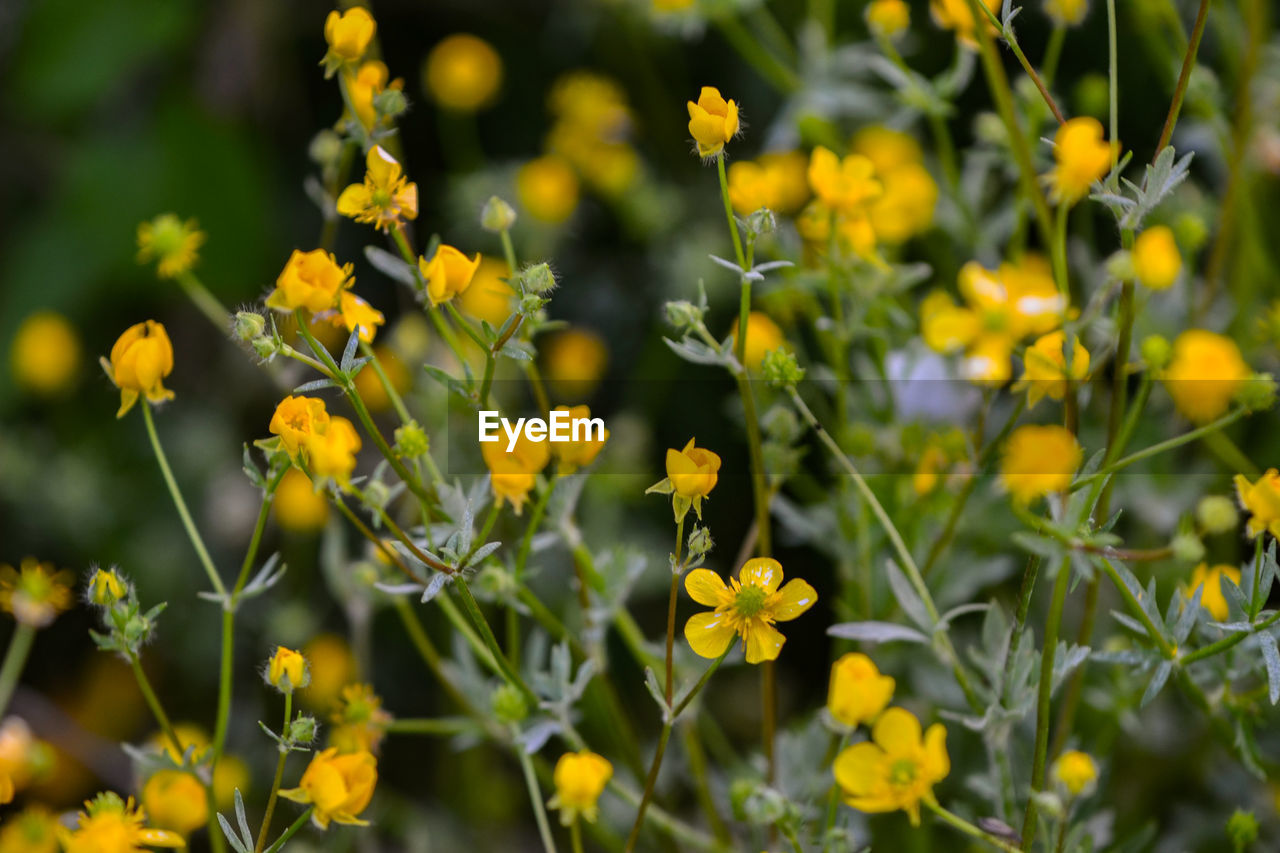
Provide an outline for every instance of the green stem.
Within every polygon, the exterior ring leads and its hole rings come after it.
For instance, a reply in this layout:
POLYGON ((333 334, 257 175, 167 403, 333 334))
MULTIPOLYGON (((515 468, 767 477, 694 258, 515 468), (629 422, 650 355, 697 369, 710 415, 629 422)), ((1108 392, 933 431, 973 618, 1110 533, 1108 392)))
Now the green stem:
POLYGON ((477 724, 474 720, 464 717, 459 718, 436 718, 396 719, 388 726, 387 732, 397 734, 432 735, 451 736, 471 732, 476 729, 477 724))
POLYGON ((17 685, 33 644, 36 631, 35 627, 29 624, 18 622, 9 643, 3 662, 0 666, 0 718, 2 718, 17 685))
POLYGON ((1067 28, 1056 24, 1050 35, 1042 62, 1043 71, 1042 75, 1046 86, 1052 86, 1065 40, 1067 28))
MULTIPOLYGON (((978 6, 997 30, 1001 32, 1003 38, 1012 50, 1022 67, 1034 84, 1059 124, 1065 123, 1066 119, 1053 98, 1041 77, 1029 61, 1022 50, 1016 37, 1010 29, 1006 28, 984 2, 977 2, 978 6)), ((984 29, 977 25, 974 29, 984 29)))
POLYGON ((728 190, 728 182, 725 161, 725 155, 722 150, 716 157, 717 170, 721 191, 722 200, 732 239, 735 252, 735 257, 740 268, 747 271, 747 265, 737 222, 733 212, 728 190))
MULTIPOLYGON (((266 842, 275 808, 289 750, 285 745, 277 745, 278 757, 272 784, 255 848, 255 853, 261 853, 266 842)), ((285 693, 284 721, 281 733, 281 737, 287 737, 292 715, 292 689, 285 693)))
POLYGON ((1022 853, 1021 849, 985 832, 978 827, 949 811, 937 803, 933 798, 929 797, 924 800, 925 805, 937 816, 954 828, 971 837, 1006 853, 1022 853))
POLYGON ((580 828, 578 819, 576 817, 570 826, 571 845, 573 853, 583 853, 583 848, 580 828))
POLYGON ((530 756, 519 743, 518 736, 518 729, 512 726, 511 733, 514 744, 513 748, 517 754, 521 766, 533 809, 539 833, 545 853, 556 853, 556 847, 545 810, 540 789, 530 756))
POLYGON ((477 711, 472 704, 446 675, 438 652, 416 616, 409 602, 402 596, 393 596, 393 604, 409 637, 412 644, 426 665, 456 705, 465 712, 474 716, 477 711))
POLYGON ((1234 632, 1223 638, 1201 648, 1180 658, 1180 664, 1185 667, 1193 663, 1207 659, 1232 648, 1251 636, 1269 628, 1280 620, 1280 611, 1277 611, 1248 631, 1234 632))
MULTIPOLYGON (((1043 790, 1047 757, 1050 720, 1050 708, 1053 684, 1053 673, 1062 615, 1071 576, 1071 561, 1069 556, 1063 559, 1059 567, 1043 637, 1038 692, 1035 736, 1031 782, 1031 791, 1038 792, 1043 790)), ((1033 796, 1028 798, 1023 824, 1022 837, 1023 847, 1028 850, 1036 836, 1037 812, 1036 800, 1033 796)))
POLYGON ((679 579, 681 575, 681 559, 683 548, 684 517, 682 516, 676 523, 675 548, 673 552, 666 628, 664 697, 668 705, 672 704, 674 689, 674 677, 673 654, 679 579))
POLYGON ((164 710, 141 666, 139 659, 135 653, 130 650, 126 654, 137 683, 149 708, 165 736, 173 747, 180 761, 185 751, 185 747, 177 736, 168 716, 164 710))
POLYGON ((1116 14, 1115 0, 1107 0, 1108 36, 1109 70, 1109 139, 1114 144, 1118 138, 1118 56, 1116 14))
POLYGON ((187 296, 193 303, 220 332, 226 334, 230 331, 232 317, 222 304, 191 272, 187 271, 180 274, 177 279, 187 296))
POLYGON ((1066 247, 1066 241, 1069 205, 1063 202, 1057 209, 1055 225, 1054 241, 1052 247, 1052 259, 1054 274, 1063 302, 1062 310, 1065 316, 1071 305, 1070 284, 1068 274, 1066 247))
POLYGON ((276 853, 283 849, 285 843, 290 839, 303 827, 314 811, 314 806, 307 808, 295 821, 264 853, 276 853))
POLYGON ((1199 46, 1205 29, 1210 0, 1201 0, 1172 100, 1155 152, 1157 157, 1169 143, 1176 124, 1189 82, 1190 75, 1195 64, 1199 46))
POLYGON ((715 24, 735 51, 754 68, 769 83, 780 92, 789 93, 799 88, 800 81, 796 73, 770 52, 764 49, 753 35, 730 13, 714 20, 715 24))
POLYGON ((1087 485, 1094 483, 1135 463, 1167 451, 1171 450, 1218 431, 1249 413, 1244 409, 1237 409, 1208 424, 1178 436, 1150 446, 1120 459, 1089 476, 1079 479, 1069 487, 1069 491, 1073 492, 1087 485))
POLYGON ((463 603, 463 607, 484 643, 488 648, 504 678, 510 684, 520 690, 531 708, 537 708, 540 704, 539 698, 512 667, 504 656, 490 627, 464 578, 456 574, 453 585, 458 591, 463 603))
POLYGON ((369 359, 368 365, 372 367, 401 421, 406 424, 413 420, 400 394, 388 377, 385 370, 370 343, 361 340, 359 346, 362 353, 369 359))

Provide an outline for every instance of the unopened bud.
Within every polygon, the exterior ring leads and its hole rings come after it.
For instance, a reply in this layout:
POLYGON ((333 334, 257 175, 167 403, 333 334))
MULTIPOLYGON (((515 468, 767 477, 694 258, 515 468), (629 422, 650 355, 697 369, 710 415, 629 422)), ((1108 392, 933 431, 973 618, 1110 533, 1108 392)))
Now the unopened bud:
POLYGON ((517 216, 515 209, 506 201, 495 195, 491 197, 483 206, 480 217, 481 226, 486 230, 494 233, 498 233, 510 229, 515 223, 517 216))

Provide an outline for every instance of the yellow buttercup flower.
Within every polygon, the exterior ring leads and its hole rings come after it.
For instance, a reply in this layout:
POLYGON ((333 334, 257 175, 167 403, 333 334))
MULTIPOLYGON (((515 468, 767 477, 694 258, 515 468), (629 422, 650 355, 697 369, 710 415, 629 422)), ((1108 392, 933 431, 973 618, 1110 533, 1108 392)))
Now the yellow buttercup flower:
MULTIPOLYGON (((384 315, 360 297, 348 290, 344 290, 339 297, 338 309, 317 315, 317 319, 326 319, 334 328, 345 328, 348 334, 356 332, 362 342, 369 343, 373 341, 377 328, 385 323, 384 315)), ((356 376, 363 375, 364 371, 356 376)))
POLYGON ((1054 200, 1066 204, 1072 204, 1086 196, 1092 184, 1106 175, 1115 161, 1114 141, 1110 143, 1103 139, 1103 127, 1098 120, 1088 116, 1071 118, 1061 126, 1055 135, 1054 146, 1055 168, 1047 175, 1054 200))
POLYGON ((344 686, 330 718, 333 725, 329 733, 329 745, 343 754, 364 751, 376 753, 393 718, 382 706, 382 699, 375 693, 370 685, 357 683, 344 686))
POLYGON ((574 327, 549 335, 540 347, 544 376, 552 391, 559 397, 574 400, 585 398, 596 388, 604 376, 609 362, 609 351, 605 340, 599 335, 586 329, 574 327))
MULTIPOLYGON (((964 46, 971 49, 978 49, 974 16, 969 5, 969 0, 930 0, 930 9, 932 18, 937 26, 954 31, 959 42, 964 46)), ((982 22, 989 32, 996 33, 996 27, 982 14, 982 22)), ((986 0, 976 0, 988 8, 991 8, 986 0)))
POLYGON ((1060 425, 1026 425, 1016 429, 1009 437, 1002 452, 1000 477, 1003 485, 1018 503, 1026 504, 1039 497, 1066 489, 1070 484, 1082 460, 1082 451, 1074 435, 1060 425))
POLYGON ((348 76, 346 84, 350 106, 367 133, 373 133, 378 123, 378 113, 374 102, 377 95, 389 89, 398 90, 403 88, 403 80, 399 78, 388 83, 389 73, 387 66, 383 62, 376 60, 362 62, 354 75, 348 76))
POLYGON ((184 837, 205 825, 208 815, 207 795, 204 786, 196 776, 188 772, 176 770, 161 770, 152 774, 143 787, 141 797, 142 805, 152 824, 161 829, 172 830, 184 837))
POLYGON ((507 282, 511 274, 510 268, 503 259, 482 255, 471 283, 458 297, 458 305, 461 311, 469 316, 487 321, 495 328, 499 328, 511 313, 511 305, 515 292, 507 282))
POLYGON ((359 61, 364 55, 376 32, 376 22, 364 7, 355 6, 342 12, 335 10, 328 14, 324 27, 324 36, 329 48, 325 58, 326 67, 333 68, 359 61))
POLYGON ((524 504, 535 485, 537 474, 545 468, 550 459, 550 442, 530 440, 522 431, 513 450, 508 453, 505 440, 500 436, 498 441, 481 443, 481 454, 490 474, 491 485, 498 507, 509 501, 516 515, 521 515, 524 504))
POLYGON ((18 327, 10 347, 10 367, 15 382, 21 387, 42 396, 53 397, 65 392, 73 385, 80 367, 81 345, 74 328, 63 315, 53 311, 38 311, 27 316, 18 327))
POLYGON ((137 229, 138 263, 147 263, 157 259, 157 273, 162 278, 174 278, 191 269, 198 259, 198 250, 206 238, 194 219, 182 220, 174 213, 166 213, 139 224, 137 229))
POLYGON ((432 306, 441 304, 464 292, 470 285, 480 262, 479 252, 473 259, 468 259, 465 254, 453 246, 441 243, 430 260, 419 258, 419 270, 425 281, 428 297, 432 306))
POLYGON ((397 227, 406 220, 416 219, 418 212, 418 191, 415 183, 408 182, 398 161, 379 145, 374 145, 366 156, 366 172, 362 183, 348 185, 337 198, 336 207, 338 213, 387 232, 393 226, 397 227))
POLYGON ((669 448, 666 453, 665 464, 667 475, 671 488, 678 497, 691 502, 700 518, 701 501, 716 487, 721 460, 718 455, 706 449, 695 446, 696 438, 691 438, 681 451, 669 448))
POLYGON ((423 80, 426 91, 442 107, 461 112, 473 112, 491 103, 497 95, 502 81, 503 69, 501 58, 488 42, 469 34, 456 34, 447 37, 437 44, 428 55, 424 68, 423 80))
POLYGON ((777 659, 786 638, 773 626, 775 622, 793 620, 810 608, 818 598, 812 586, 802 579, 793 579, 780 587, 783 576, 782 565, 771 558, 755 558, 742 565, 738 579, 731 579, 727 586, 716 572, 705 569, 695 569, 686 576, 685 587, 691 598, 698 603, 715 608, 712 612, 696 614, 685 623, 685 636, 694 652, 705 658, 715 659, 726 653, 737 636, 743 639, 747 663, 754 664, 777 659))
MULTIPOLYGON (((759 368, 767 352, 786 346, 786 338, 779 326, 766 313, 753 311, 748 313, 747 328, 744 349, 744 361, 747 368, 754 370, 759 368)), ((738 328, 736 321, 730 336, 736 349, 736 339, 738 328)))
POLYGON ((128 595, 128 585, 119 575, 114 567, 106 569, 95 569, 87 585, 87 598, 93 604, 104 607, 109 607, 128 595))
POLYGON ((1057 782, 1073 797, 1092 790, 1098 775, 1097 765, 1089 754, 1076 750, 1069 750, 1062 753, 1054 763, 1051 770, 1051 776, 1057 782))
POLYGON ((904 0, 871 0, 864 10, 864 18, 871 33, 876 36, 893 39, 905 32, 910 24, 910 10, 904 0))
POLYGON ((1242 507, 1251 513, 1247 526, 1248 536, 1255 538, 1265 531, 1280 539, 1280 471, 1271 467, 1252 484, 1244 475, 1237 474, 1234 479, 1237 495, 1242 507))
POLYGON ((351 421, 343 417, 333 416, 323 431, 314 432, 308 437, 305 448, 311 473, 318 478, 331 478, 341 484, 346 485, 356 465, 356 455, 361 448, 362 442, 351 421))
MULTIPOLYGON (((44 806, 38 804, 30 806, 17 815, 8 817, 0 827, 0 853, 59 853, 58 830, 60 825, 57 817, 44 806)), ((0 801, 5 801, 2 795, 0 801)))
POLYGON ((327 829, 331 822, 348 825, 369 825, 357 817, 369 804, 378 779, 376 758, 367 751, 339 754, 338 750, 330 748, 314 756, 304 773, 297 788, 279 791, 279 795, 292 801, 313 806, 312 822, 321 829, 327 829))
POLYGON ((560 224, 570 218, 577 207, 579 196, 579 183, 576 174, 565 160, 555 155, 547 155, 532 160, 521 166, 516 175, 517 196, 522 207, 531 217, 549 224, 560 224))
MULTIPOLYGON (((601 437, 588 439, 580 434, 578 441, 571 440, 551 443, 551 452, 559 461, 558 469, 560 474, 565 475, 573 473, 577 469, 590 465, 603 449, 610 435, 609 430, 605 428, 601 437)), ((584 404, 572 407, 557 406, 555 411, 567 412, 571 420, 587 419, 591 417, 589 407, 584 404)))
POLYGON ((1044 11, 1056 26, 1072 26, 1080 24, 1084 19, 1088 11, 1088 0, 1044 0, 1044 11))
POLYGON ((1192 598, 1197 590, 1201 590, 1200 603, 1216 621, 1225 621, 1229 616, 1229 607, 1221 587, 1221 579, 1225 576, 1230 582, 1239 586, 1241 582, 1241 571, 1234 566, 1223 564, 1211 566, 1206 563, 1201 563, 1193 570, 1189 583, 1189 588, 1186 594, 1188 599, 1192 598))
POLYGON ((950 762, 946 747, 946 730, 942 724, 933 724, 923 735, 918 719, 907 710, 894 707, 880 715, 873 727, 871 741, 856 744, 842 751, 835 760, 833 773, 848 805, 862 812, 880 813, 904 810, 913 824, 918 826, 920 803, 933 801, 932 787, 950 774, 950 762))
POLYGON ((733 99, 725 100, 717 88, 711 87, 702 87, 697 103, 692 101, 686 102, 690 120, 688 126, 689 131, 696 143, 698 154, 704 158, 714 157, 723 151, 724 145, 739 133, 740 125, 738 106, 733 99))
POLYGON ((1251 373, 1235 342, 1229 338, 1205 330, 1191 329, 1180 334, 1173 343, 1172 357, 1161 377, 1178 411, 1194 423, 1203 424, 1213 420, 1226 412, 1236 392, 1251 373))
POLYGON ((556 792, 548 803, 548 807, 559 810, 562 825, 569 826, 580 818, 594 824, 598 811, 598 799, 613 773, 612 764, 600 755, 586 750, 575 753, 565 753, 558 760, 554 770, 553 779, 556 792))
POLYGON ((297 689, 305 687, 309 679, 309 670, 307 662, 303 655, 296 651, 279 645, 269 663, 266 675, 268 683, 286 693, 290 693, 297 689))
POLYGON ((832 151, 819 145, 812 152, 807 174, 810 186, 816 196, 828 209, 844 213, 850 212, 864 205, 881 194, 882 186, 876 178, 874 166, 870 159, 858 154, 851 154, 841 159, 832 151))
POLYGON ((745 216, 764 207, 778 214, 788 215, 800 209, 810 197, 807 174, 808 159, 801 151, 790 152, 762 154, 756 161, 740 161, 730 164, 728 171, 729 194, 731 203, 737 213, 745 216))
POLYGON ((36 628, 46 628, 61 613, 69 609, 73 602, 70 573, 56 570, 51 563, 42 563, 33 557, 27 557, 22 560, 18 569, 8 565, 0 565, 0 609, 13 615, 18 623, 36 628))
POLYGON ((312 707, 326 710, 340 701, 342 690, 356 678, 358 671, 354 655, 346 641, 338 635, 325 633, 315 636, 302 647, 302 653, 310 665, 310 681, 301 692, 302 698, 312 707))
POLYGON ((277 405, 269 426, 269 431, 274 435, 280 436, 281 442, 291 457, 296 457, 312 434, 326 429, 330 421, 324 401, 319 398, 291 395, 286 397, 277 405))
POLYGON ((185 847, 185 842, 179 834, 165 830, 145 828, 145 813, 135 806, 133 799, 123 800, 113 792, 104 792, 84 804, 86 809, 78 814, 76 826, 71 829, 60 826, 58 832, 64 853, 140 853, 145 847, 185 847))
POLYGON ((895 686, 894 678, 881 674, 873 661, 863 653, 847 653, 837 660, 831 668, 827 705, 828 712, 836 720, 846 726, 853 727, 874 721, 891 701, 895 686))
POLYGON ((1065 332, 1055 331, 1039 338, 1025 353, 1023 377, 1015 388, 1027 388, 1028 406, 1033 407, 1046 396, 1056 401, 1062 401, 1069 383, 1080 383, 1088 377, 1091 356, 1077 338, 1073 338, 1070 369, 1066 365, 1065 344, 1065 332))
POLYGON ((305 253, 295 249, 277 279, 275 288, 266 301, 267 306, 283 311, 291 311, 301 308, 316 314, 335 307, 343 290, 350 286, 353 266, 349 264, 340 266, 332 254, 320 248, 305 253))
POLYGON ((1158 225, 1144 230, 1137 238, 1132 249, 1132 260, 1137 281, 1144 286, 1153 290, 1166 290, 1175 283, 1182 269, 1182 259, 1172 230, 1166 226, 1158 225))
POLYGON ((134 406, 140 394, 145 396, 149 402, 157 403, 174 398, 174 393, 163 386, 162 380, 173 371, 173 348, 164 326, 157 321, 149 320, 130 327, 117 340, 111 350, 109 361, 102 361, 104 369, 121 392, 121 404, 116 417, 122 417, 134 406))
POLYGON ((897 245, 916 235, 927 231, 932 224, 938 196, 938 185, 923 165, 914 163, 902 166, 880 175, 882 194, 870 204, 867 212, 870 224, 878 240, 883 243, 897 245))

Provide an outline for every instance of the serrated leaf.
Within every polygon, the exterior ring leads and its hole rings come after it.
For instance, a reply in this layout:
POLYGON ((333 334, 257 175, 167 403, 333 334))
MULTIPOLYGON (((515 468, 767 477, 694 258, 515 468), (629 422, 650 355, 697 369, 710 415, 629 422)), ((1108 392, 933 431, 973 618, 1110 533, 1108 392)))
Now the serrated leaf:
POLYGON ((828 635, 845 639, 876 643, 899 641, 911 642, 924 644, 928 642, 928 637, 915 629, 905 626, 892 623, 875 621, 841 623, 830 626, 827 630, 828 635))

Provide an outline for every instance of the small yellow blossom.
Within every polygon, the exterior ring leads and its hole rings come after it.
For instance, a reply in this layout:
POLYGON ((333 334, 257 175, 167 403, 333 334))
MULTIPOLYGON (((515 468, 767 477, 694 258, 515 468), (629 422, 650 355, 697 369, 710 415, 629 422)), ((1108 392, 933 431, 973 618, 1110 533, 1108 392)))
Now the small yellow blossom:
MULTIPOLYGON (((157 732, 147 741, 152 749, 165 755, 172 762, 179 764, 184 762, 185 755, 189 750, 191 761, 198 763, 206 756, 210 747, 210 741, 207 733, 195 724, 177 722, 172 729, 182 747, 180 752, 164 732, 157 732)), ((219 761, 213 777, 213 790, 215 802, 219 809, 231 806, 236 788, 246 793, 249 783, 249 771, 243 759, 233 755, 224 754, 219 761)))
POLYGON ((355 658, 347 642, 341 636, 326 633, 318 635, 306 643, 301 650, 310 665, 310 681, 300 694, 310 707, 327 710, 340 701, 342 690, 356 678, 358 672, 355 658))
POLYGON ((937 487, 940 478, 938 473, 947 465, 947 454, 939 444, 933 441, 926 446, 919 459, 912 480, 912 486, 915 494, 922 497, 930 493, 937 487))
POLYGON ((501 437, 496 441, 481 443, 481 454, 490 473, 491 486, 498 506, 510 501, 516 515, 521 515, 524 504, 535 485, 537 474, 545 468, 550 459, 550 442, 532 440, 522 431, 513 450, 508 453, 505 442, 501 437))
POLYGON ((69 573, 56 570, 51 563, 42 563, 33 557, 26 557, 21 562, 18 570, 9 565, 0 565, 0 609, 12 614, 18 623, 36 628, 44 628, 53 622, 57 615, 69 609, 73 602, 69 573))
POLYGON ((60 825, 56 816, 44 806, 38 804, 30 806, 20 813, 7 818, 0 827, 0 853, 59 853, 58 830, 60 825))
POLYGON ((432 306, 441 304, 466 291, 472 282, 481 259, 478 252, 473 259, 468 259, 466 255, 455 247, 441 243, 430 260, 421 257, 418 264, 420 272, 426 284, 427 294, 432 306))
POLYGON ((207 795, 204 786, 194 774, 177 770, 161 770, 152 774, 143 787, 141 797, 142 805, 152 824, 159 828, 173 831, 184 837, 205 825, 208 815, 207 795))
POLYGON ((692 101, 686 102, 690 120, 687 128, 697 144, 698 154, 704 158, 710 158, 722 153, 725 144, 737 135, 740 129, 739 110, 734 100, 723 98, 718 89, 711 87, 702 87, 697 103, 692 101))
POLYGON ((494 100, 502 83, 503 69, 501 58, 488 42, 469 34, 455 34, 445 38, 432 49, 424 65, 423 82, 427 93, 444 108, 461 112, 473 112, 486 106, 494 100))
POLYGON ((1241 580, 1241 571, 1232 565, 1221 564, 1210 567, 1207 563, 1200 563, 1192 572, 1187 593, 1188 599, 1192 598, 1197 590, 1201 591, 1200 603, 1216 621, 1225 621, 1229 616, 1229 606, 1221 587, 1221 579, 1225 578, 1239 587, 1241 580))
POLYGON ((174 398, 174 392, 164 388, 162 380, 173 371, 173 348, 164 326, 152 319, 132 326, 119 336, 111 351, 109 361, 103 361, 104 368, 121 393, 121 404, 116 417, 123 417, 133 406, 141 394, 151 402, 157 403, 174 398))
MULTIPOLYGON (((378 327, 385 323, 384 315, 363 299, 350 291, 346 290, 340 294, 338 308, 330 312, 322 312, 316 318, 328 320, 333 327, 346 329, 347 333, 358 333, 359 339, 366 343, 372 343, 378 327)), ((377 377, 371 368, 368 372, 377 377)), ((361 371, 361 375, 367 371, 361 371)))
POLYGON ((1083 21, 1088 11, 1088 0, 1044 0, 1044 11, 1054 24, 1061 27, 1078 25, 1083 21))
POLYGON ((470 286, 460 294, 458 304, 463 313, 475 318, 487 321, 495 328, 499 328, 510 314, 514 291, 507 282, 512 272, 505 261, 498 258, 482 255, 470 286))
POLYGON ((1114 143, 1109 143, 1103 139, 1103 127, 1097 119, 1087 116, 1071 118, 1059 128, 1055 136, 1053 152, 1056 164, 1048 177, 1054 200, 1066 204, 1073 204, 1088 194, 1091 185, 1105 176, 1115 161, 1114 143))
POLYGON ((329 719, 333 724, 329 732, 329 745, 342 753, 365 751, 376 753, 393 718, 382 706, 382 699, 375 693, 370 685, 357 683, 344 686, 329 719))
POLYGON ((1269 531, 1274 537, 1280 538, 1280 471, 1271 467, 1252 484, 1243 474, 1237 474, 1234 479, 1237 496, 1243 509, 1251 513, 1247 526, 1248 536, 1255 538, 1265 531, 1269 531))
POLYGON ((884 711, 873 726, 872 740, 856 744, 842 751, 836 759, 833 771, 848 806, 867 813, 906 811, 913 825, 918 825, 920 803, 933 801, 932 787, 950 774, 950 762, 946 747, 946 731, 943 725, 935 723, 923 734, 918 719, 907 710, 895 707, 884 711))
POLYGON ((1182 259, 1172 230, 1166 226, 1158 225, 1144 230, 1137 238, 1132 249, 1132 260, 1136 277, 1139 283, 1152 290, 1165 290, 1173 285, 1181 272, 1182 259))
POLYGON ((303 655, 296 651, 283 646, 278 646, 268 665, 267 676, 268 683, 286 693, 291 693, 296 689, 305 687, 309 679, 309 670, 307 662, 303 655))
POLYGON ((54 397, 68 390, 73 384, 80 369, 81 347, 79 338, 74 328, 63 315, 53 311, 38 311, 26 317, 18 327, 10 347, 10 365, 13 378, 20 387, 44 397, 54 397))
MULTIPOLYGON (((978 48, 974 16, 967 0, 930 0, 931 16, 938 27, 954 31, 959 42, 967 48, 974 49, 978 48)), ((997 33, 996 28, 986 16, 982 15, 983 24, 990 33, 997 33)), ((987 0, 977 0, 982 5, 991 8, 987 0)))
POLYGON ((0 776, 8 780, 8 784, 15 791, 23 790, 34 782, 42 781, 53 768, 56 760, 52 747, 36 737, 27 723, 19 717, 11 716, 5 718, 0 725, 0 776))
POLYGON ((1065 332, 1055 331, 1039 338, 1025 353, 1023 377, 1015 388, 1024 387, 1028 390, 1028 406, 1033 407, 1046 396, 1060 402, 1064 397, 1069 383, 1080 383, 1088 377, 1091 356, 1077 338, 1073 338, 1070 369, 1066 365, 1065 344, 1065 332))
POLYGON ((1082 451, 1075 437, 1069 430, 1057 425, 1027 425, 1018 428, 1009 436, 1002 453, 1000 477, 1003 485, 1018 503, 1026 504, 1041 496, 1066 489, 1082 461, 1082 451))
POLYGON ((1069 750, 1062 753, 1052 766, 1051 773, 1053 779, 1061 785, 1071 796, 1075 797, 1092 790, 1098 775, 1098 770, 1095 762, 1089 754, 1076 750, 1069 750))
POLYGON ((291 311, 301 308, 314 313, 323 312, 336 306, 341 292, 350 286, 353 266, 349 264, 340 266, 334 256, 321 248, 305 252, 295 249, 277 279, 275 288, 266 301, 267 306, 284 311, 291 311))
POLYGON ((731 164, 728 169, 728 191, 731 204, 737 213, 744 216, 763 208, 773 209, 770 205, 773 189, 769 177, 764 168, 752 161, 739 161, 731 164))
POLYGON ((728 174, 730 200, 736 212, 744 216, 766 207, 777 214, 790 215, 803 207, 810 195, 807 173, 808 157, 800 151, 762 153, 755 161, 738 161, 729 165, 728 174))
POLYGON ((120 576, 114 567, 106 569, 95 569, 87 585, 87 598, 93 604, 104 607, 109 607, 128 595, 128 585, 120 576))
POLYGON ((161 278, 174 278, 190 270, 198 259, 198 250, 206 238, 194 219, 183 221, 174 213, 166 213, 146 222, 140 223, 137 229, 138 262, 143 264, 158 259, 157 272, 161 278))
POLYGON ((612 777, 613 768, 610 762, 598 754, 585 750, 574 753, 565 753, 558 760, 554 770, 553 779, 556 793, 547 804, 550 808, 559 810, 562 825, 569 826, 580 818, 594 824, 598 811, 598 800, 605 786, 612 777))
POLYGON ((599 335, 587 329, 573 327, 548 336, 545 343, 541 345, 541 357, 545 379, 553 392, 559 397, 574 400, 585 398, 596 388, 604 376, 609 362, 609 351, 605 340, 599 335))
POLYGON ((297 457, 307 441, 313 433, 326 429, 330 421, 324 401, 319 398, 289 395, 285 397, 277 406, 269 425, 269 430, 272 434, 280 436, 281 442, 291 457, 297 457))
POLYGON ((297 788, 279 791, 280 796, 295 802, 313 806, 312 822, 322 830, 327 829, 331 822, 349 825, 367 826, 367 821, 360 820, 358 816, 369 804, 378 779, 376 758, 367 751, 339 754, 338 749, 330 748, 314 756, 304 773, 297 788))
POLYGON ((870 159, 859 154, 851 154, 841 159, 832 151, 819 145, 812 152, 807 174, 810 186, 816 196, 828 209, 843 213, 849 213, 878 197, 882 191, 882 186, 875 176, 874 165, 870 159))
MULTIPOLYGON (((753 311, 748 314, 744 353, 744 361, 747 368, 754 370, 759 368, 767 352, 787 345, 785 335, 773 319, 763 312, 753 311)), ((736 321, 730 336, 736 349, 736 337, 738 329, 736 321)))
POLYGON ((1237 390, 1250 375, 1250 369, 1243 359, 1236 343, 1229 338, 1202 329, 1190 329, 1180 334, 1173 343, 1172 357, 1161 378, 1179 412, 1195 424, 1204 424, 1217 418, 1226 412, 1237 390))
POLYGON ((910 24, 910 10, 904 0, 871 0, 864 10, 864 17, 869 30, 874 36, 892 39, 897 37, 907 30, 910 24))
POLYGON ((549 224, 559 224, 569 219, 577 207, 579 198, 579 183, 576 175, 568 163, 558 155, 546 155, 534 159, 521 166, 516 175, 517 196, 522 207, 533 218, 549 224))
POLYGON ((691 598, 698 603, 715 608, 712 612, 696 614, 685 623, 685 636, 694 652, 704 658, 715 659, 726 653, 737 635, 743 639, 747 663, 754 664, 777 659, 786 638, 773 626, 775 622, 793 620, 810 608, 818 598, 812 586, 802 579, 793 579, 780 587, 783 577, 782 565, 771 558, 755 558, 742 565, 738 578, 726 585, 719 575, 709 569, 695 569, 686 576, 685 587, 691 598))
POLYGON ((366 156, 366 172, 362 183, 348 185, 337 198, 336 207, 338 213, 387 232, 393 227, 398 227, 406 220, 416 219, 418 212, 418 190, 416 184, 408 181, 399 162, 378 144, 371 148, 366 156))
POLYGON ((313 475, 320 478, 331 478, 341 484, 346 485, 356 465, 356 455, 361 448, 362 442, 351 421, 343 417, 333 416, 323 431, 313 432, 308 438, 306 445, 307 460, 313 475))
MULTIPOLYGON (((577 469, 590 465, 604 448, 610 434, 608 429, 604 428, 599 438, 594 437, 597 431, 591 431, 591 439, 580 433, 578 440, 563 441, 551 443, 551 451, 559 460, 558 472, 563 475, 571 474, 577 469)), ((589 407, 584 404, 572 407, 562 406, 556 407, 555 411, 567 412, 571 422, 591 418, 589 407)))
POLYGON ((360 6, 354 6, 342 12, 335 10, 330 12, 325 20, 324 35, 329 48, 324 61, 327 67, 335 68, 341 65, 357 62, 363 57, 376 32, 376 22, 366 9, 360 6))
MULTIPOLYGON (((706 449, 695 446, 695 439, 691 438, 682 450, 668 449, 665 458, 667 476, 671 489, 679 499, 689 502, 701 518, 701 502, 716 487, 721 460, 718 455, 706 449)), ((686 512, 689 504, 684 505, 686 512)))
POLYGON ((85 803, 85 810, 78 813, 75 828, 59 827, 59 836, 64 853, 138 853, 147 847, 185 847, 185 842, 179 834, 165 830, 145 828, 146 817, 144 812, 135 806, 133 799, 123 800, 114 793, 106 792, 85 803))
POLYGON ((827 710, 834 719, 846 726, 853 727, 874 721, 891 701, 895 686, 894 678, 881 674, 873 661, 864 653, 846 653, 831 666, 827 710))
POLYGON ((378 114, 374 99, 382 92, 388 90, 401 90, 405 82, 399 78, 389 82, 389 71, 383 62, 376 60, 362 62, 355 74, 347 79, 348 100, 357 118, 368 133, 373 133, 378 123, 378 114))

